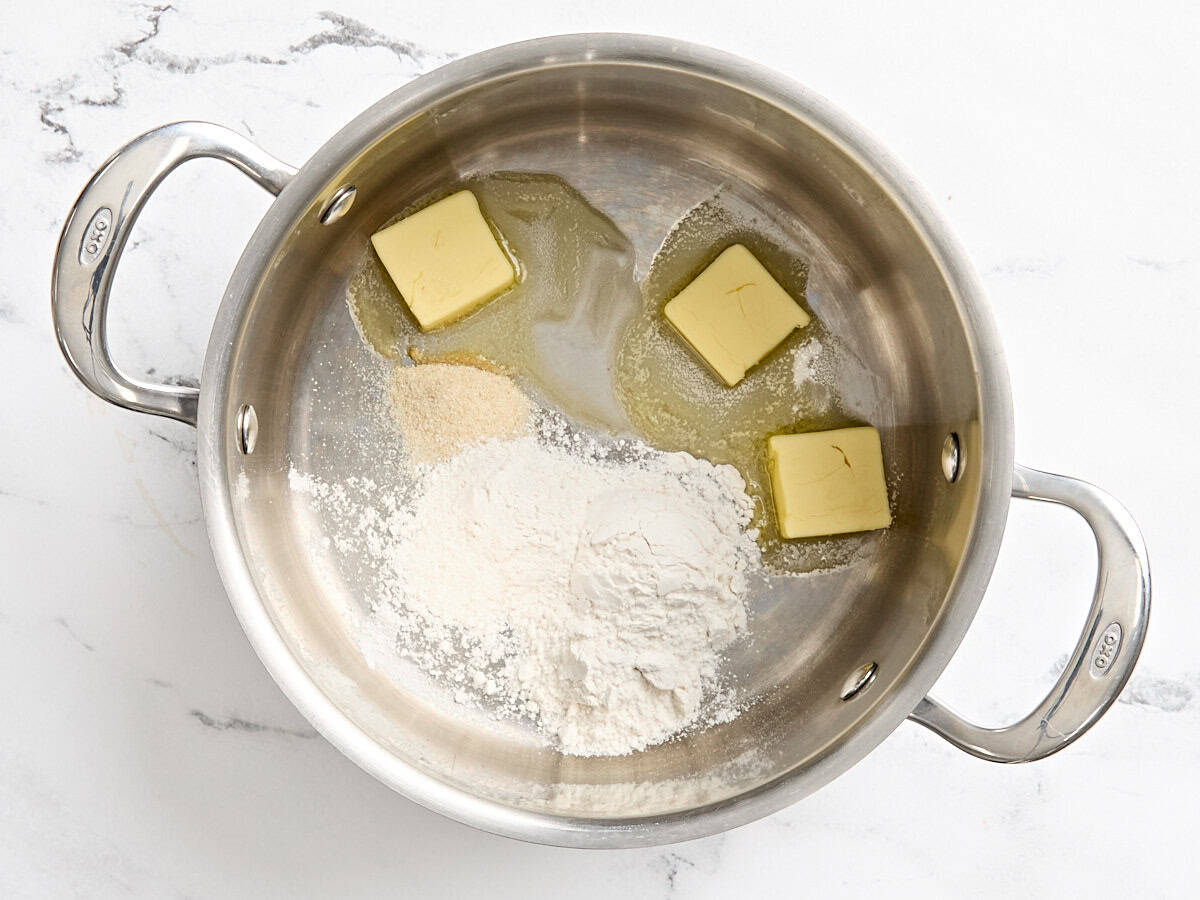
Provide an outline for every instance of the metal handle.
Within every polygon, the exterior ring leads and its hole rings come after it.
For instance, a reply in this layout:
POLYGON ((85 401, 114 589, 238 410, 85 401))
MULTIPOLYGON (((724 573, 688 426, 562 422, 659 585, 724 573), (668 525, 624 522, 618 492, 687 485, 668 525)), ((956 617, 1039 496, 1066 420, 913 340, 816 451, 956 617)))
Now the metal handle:
POLYGON ((1110 495, 1085 482, 1018 466, 1014 475, 1013 497, 1064 504, 1080 514, 1092 529, 1098 548, 1098 575, 1093 601, 1083 633, 1064 671, 1050 693, 1032 713, 1014 724, 1000 728, 986 728, 967 722, 930 697, 924 698, 909 717, 969 753, 990 761, 1010 763, 1038 760, 1056 752, 1083 735, 1116 699, 1130 677, 1144 642, 1150 606, 1150 579, 1147 552, 1139 530, 1127 510, 1110 495))
POLYGON ((96 395, 119 406, 196 424, 199 389, 185 386, 147 384, 128 378, 113 365, 106 338, 106 311, 116 267, 137 216, 147 200, 166 175, 183 162, 203 156, 228 161, 273 194, 279 194, 297 170, 270 155, 248 139, 228 129, 205 122, 178 122, 145 133, 114 154, 89 181, 69 214, 58 245, 52 279, 51 298, 55 329, 62 352, 79 379, 96 395))

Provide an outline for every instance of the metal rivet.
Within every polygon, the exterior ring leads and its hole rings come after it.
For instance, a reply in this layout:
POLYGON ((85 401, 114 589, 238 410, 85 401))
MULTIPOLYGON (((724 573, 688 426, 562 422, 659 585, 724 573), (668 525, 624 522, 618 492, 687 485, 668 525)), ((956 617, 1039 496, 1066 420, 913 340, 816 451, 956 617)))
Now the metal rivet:
POLYGON ((253 407, 248 404, 243 404, 238 411, 236 423, 236 437, 241 454, 248 455, 252 453, 256 443, 258 431, 258 422, 257 415, 253 407))
POLYGON ((946 438, 942 448, 941 459, 942 470, 947 482, 953 484, 958 480, 961 470, 962 457, 959 437, 956 432, 951 432, 946 438))
POLYGON ((842 688, 841 699, 847 701, 855 697, 872 684, 878 672, 878 663, 872 662, 857 668, 846 680, 842 688))
POLYGON ((323 225, 329 225, 339 220, 349 211, 355 199, 357 191, 355 187, 347 185, 338 189, 325 204, 320 213, 319 220, 323 225))

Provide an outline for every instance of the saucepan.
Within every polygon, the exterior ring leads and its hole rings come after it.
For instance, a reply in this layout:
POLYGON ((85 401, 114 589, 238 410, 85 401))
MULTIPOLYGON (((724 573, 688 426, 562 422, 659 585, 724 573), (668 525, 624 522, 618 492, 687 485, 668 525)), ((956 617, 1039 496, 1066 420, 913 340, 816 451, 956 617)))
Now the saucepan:
POLYGON ((968 753, 997 762, 1037 761, 1078 739, 1110 707, 1129 678, 1145 638, 1150 600, 1149 562, 1137 526, 1116 500, 1084 482, 1015 465, 1009 377, 985 296, 969 261, 914 180, 875 140, 826 101, 780 75, 724 53, 666 39, 608 34, 555 37, 506 46, 453 62, 400 88, 350 122, 297 171, 234 132, 208 123, 180 122, 143 134, 113 155, 87 184, 65 223, 53 271, 53 315, 61 348, 78 378, 100 397, 132 410, 176 419, 197 428, 200 490, 216 565, 249 640, 286 695, 328 740, 383 783, 430 809, 497 834, 579 848, 657 845, 717 833, 782 808, 850 769, 907 718, 926 726, 968 753), (389 677, 368 665, 344 624, 344 611, 363 604, 362 584, 312 551, 323 525, 288 487, 288 467, 299 458, 343 477, 354 473, 357 457, 339 451, 339 436, 368 428, 354 399, 371 358, 345 305, 348 283, 363 264, 370 234, 417 200, 466 178, 498 171, 547 172, 564 178, 630 236, 641 270, 679 217, 718 190, 734 196, 794 235, 810 254, 809 303, 822 322, 859 357, 881 385, 877 427, 895 472, 894 524, 869 555, 753 601, 751 648, 730 661, 749 704, 739 717, 633 754, 607 757, 566 756, 523 730, 486 727, 434 698, 427 686, 389 677), (109 355, 105 312, 115 270, 137 216, 156 187, 178 164, 198 156, 224 159, 276 196, 239 260, 216 315, 198 387, 142 383, 123 374, 109 355), (1062 504, 1082 515, 1096 536, 1099 573, 1079 642, 1049 695, 1021 721, 995 729, 972 724, 927 695, 976 614, 995 563, 1012 497, 1062 504))

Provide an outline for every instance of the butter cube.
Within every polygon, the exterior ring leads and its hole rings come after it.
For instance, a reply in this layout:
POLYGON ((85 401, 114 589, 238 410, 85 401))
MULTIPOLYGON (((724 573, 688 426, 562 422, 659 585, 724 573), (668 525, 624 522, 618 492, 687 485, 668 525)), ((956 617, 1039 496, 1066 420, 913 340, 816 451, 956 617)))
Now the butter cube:
POLYGON ((372 235, 371 241, 381 261, 423 331, 434 329, 465 315, 510 287, 516 281, 516 272, 482 215, 477 200, 470 190, 462 190, 419 211, 372 235))
POLYGON ((805 327, 811 317, 778 283, 746 247, 736 244, 728 248, 664 307, 664 316, 697 354, 731 387, 739 383, 751 367, 761 361, 795 329, 805 327))
POLYGON ((768 440, 768 466, 780 534, 787 539, 829 535, 886 528, 891 522, 879 434, 873 427, 864 426, 809 433, 771 436, 768 440))

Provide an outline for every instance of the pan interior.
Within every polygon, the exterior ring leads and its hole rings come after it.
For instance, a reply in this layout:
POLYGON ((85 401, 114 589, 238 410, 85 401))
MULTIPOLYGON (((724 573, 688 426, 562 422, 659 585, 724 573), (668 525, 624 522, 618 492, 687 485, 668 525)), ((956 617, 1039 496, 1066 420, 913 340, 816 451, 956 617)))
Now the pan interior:
POLYGON ((371 738, 407 764, 466 793, 518 808, 596 822, 656 817, 740 796, 825 754, 900 684, 949 597, 979 498, 980 407, 971 347, 951 289, 917 229, 868 170, 802 117, 730 84, 670 66, 580 62, 542 66, 474 83, 394 123, 350 155, 278 247, 250 296, 231 350, 227 418, 232 424, 242 403, 254 404, 259 430, 253 454, 225 457, 235 519, 245 555, 276 626, 316 684, 371 738), (734 650, 729 662, 752 705, 735 720, 626 757, 564 757, 522 727, 496 725, 447 703, 419 676, 398 679, 368 666, 347 629, 364 608, 364 585, 325 542, 329 524, 288 487, 290 464, 331 480, 369 473, 369 460, 345 451, 347 436, 370 441, 377 426, 362 399, 385 366, 361 341, 344 301, 349 281, 363 264, 369 235, 403 208, 456 182, 499 170, 561 175, 631 239, 643 274, 662 239, 686 211, 722 191, 786 230, 810 261, 808 304, 880 381, 877 417, 893 492, 894 524, 849 566, 763 591, 750 603, 753 637, 734 650), (332 226, 319 224, 320 201, 345 183, 358 189, 350 212, 332 226), (943 474, 942 449, 951 432, 958 435, 963 471, 952 485, 943 474), (841 699, 854 672, 875 663, 875 680, 850 701, 841 699))

